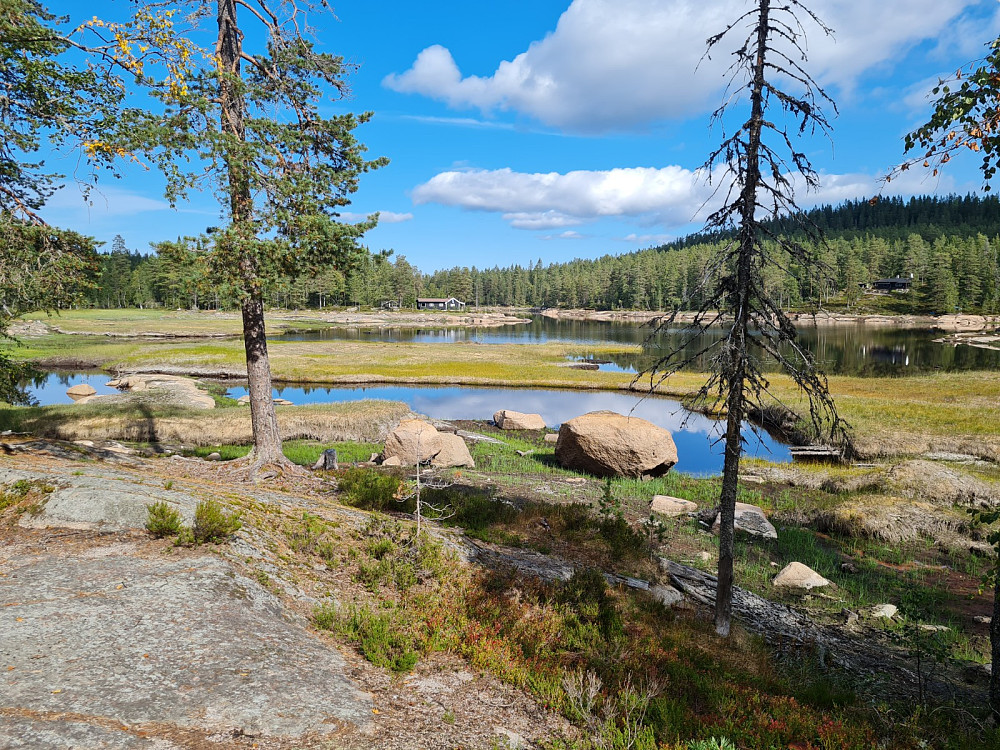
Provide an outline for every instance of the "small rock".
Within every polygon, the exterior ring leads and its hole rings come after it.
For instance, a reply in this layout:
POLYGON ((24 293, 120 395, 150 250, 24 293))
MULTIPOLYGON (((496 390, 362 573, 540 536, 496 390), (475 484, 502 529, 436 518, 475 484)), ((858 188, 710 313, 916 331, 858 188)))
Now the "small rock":
POLYGON ((94 447, 94 442, 89 440, 77 440, 73 441, 75 445, 79 445, 85 447, 94 447))
POLYGON ((775 578, 772 585, 776 588, 799 589, 809 590, 831 585, 830 581, 824 578, 807 566, 798 562, 790 562, 775 578))
POLYGON ((249 405, 250 401, 250 397, 249 394, 245 394, 237 399, 237 403, 241 405, 249 405))
POLYGON ((586 479, 581 477, 575 477, 573 478, 569 478, 563 481, 570 484, 584 484, 586 481, 586 479))
POLYGON ((96 389, 86 383, 73 386, 67 389, 66 394, 75 401, 80 398, 91 396, 97 393, 96 389))
POLYGON ((852 574, 859 572, 857 568, 852 562, 845 562, 840 565, 842 572, 852 574))
POLYGON ((544 436, 544 442, 554 444, 558 442, 558 433, 549 433, 544 436))
POLYGON ((877 618, 891 619, 898 613, 898 608, 894 605, 886 603, 877 605, 870 610, 870 617, 877 618))
POLYGON ((846 617, 845 628, 852 629, 858 625, 859 619, 859 615, 856 613, 845 608, 842 610, 842 614, 846 617))
POLYGON ((677 516, 688 513, 697 511, 698 505, 687 500, 664 495, 655 495, 652 499, 650 506, 651 512, 658 513, 669 516, 677 516))
POLYGON ((212 452, 205 457, 205 461, 220 461, 222 458, 221 454, 217 452, 212 452))
POLYGON ((274 398, 272 402, 276 405, 284 405, 282 406, 294 405, 293 402, 283 398, 274 398))
POLYGON ((710 552, 706 551, 700 551, 699 554, 699 559, 704 562, 712 561, 713 556, 710 552))
POLYGON ((497 427, 504 430, 543 430, 546 426, 543 419, 540 414, 529 414, 508 410, 500 410, 493 415, 493 420, 497 427))
POLYGON ((917 627, 921 630, 927 632, 943 632, 951 630, 948 626, 938 625, 922 624, 918 624, 917 627))
POLYGON ((992 666, 990 662, 985 664, 976 664, 967 666, 963 671, 963 679, 970 684, 975 684, 988 685, 990 681, 992 666))
POLYGON ((684 598, 682 593, 673 587, 668 585, 654 585, 649 590, 651 595, 665 606, 671 607, 683 601, 684 598))
POLYGON ((325 470, 327 471, 339 469, 337 450, 332 448, 323 451, 320 455, 315 463, 312 467, 313 470, 325 470))
POLYGON ((502 742, 506 744, 500 746, 510 750, 525 750, 530 747, 530 743, 522 736, 515 732, 500 726, 493 726, 494 733, 503 738, 502 742))
POLYGON ((992 617, 979 615, 974 617, 974 621, 984 624, 991 624, 992 620, 992 617))
POLYGON ((401 466, 402 464, 399 456, 390 456, 383 461, 381 465, 383 466, 396 467, 401 466))
POLYGON ((524 451, 520 450, 516 450, 516 453, 521 456, 524 457, 534 454, 534 450, 528 450, 524 451))
MULTIPOLYGON (((764 513, 759 507, 749 504, 737 502, 735 510, 735 530, 768 539, 777 539, 777 532, 764 513)), ((716 516, 712 529, 715 533, 720 525, 721 513, 716 516)))

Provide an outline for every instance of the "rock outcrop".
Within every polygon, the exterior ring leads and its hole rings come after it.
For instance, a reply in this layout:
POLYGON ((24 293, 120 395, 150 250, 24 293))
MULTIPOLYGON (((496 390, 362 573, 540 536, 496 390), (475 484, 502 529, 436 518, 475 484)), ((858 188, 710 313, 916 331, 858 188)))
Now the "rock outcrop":
POLYGON ((390 433, 386 440, 381 458, 383 462, 396 458, 400 465, 414 465, 427 462, 436 467, 466 467, 473 468, 475 464, 463 439, 458 435, 440 432, 432 425, 420 419, 403 420, 397 428, 390 433))
POLYGON ((493 415, 493 420, 497 427, 504 430, 543 430, 546 426, 542 417, 538 414, 528 414, 510 410, 500 410, 493 415))
POLYGON ((643 477, 657 477, 665 475, 677 462, 677 450, 671 435, 668 431, 640 418, 628 417, 609 411, 596 411, 564 422, 560 428, 555 455, 562 466, 600 476, 643 477))

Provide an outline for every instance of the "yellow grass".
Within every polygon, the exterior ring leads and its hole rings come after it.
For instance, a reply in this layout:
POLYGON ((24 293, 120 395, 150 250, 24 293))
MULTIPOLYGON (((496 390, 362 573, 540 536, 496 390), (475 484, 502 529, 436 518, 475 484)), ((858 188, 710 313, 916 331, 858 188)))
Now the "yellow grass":
MULTIPOLYGON (((32 408, 0 406, 0 424, 3 428, 29 432, 38 436, 68 440, 117 440, 129 442, 155 442, 198 446, 248 444, 252 442, 249 408, 239 407, 211 410, 189 410, 173 408, 157 408, 144 404, 93 404, 32 408)), ((362 442, 382 442, 388 432, 409 410, 406 403, 366 400, 357 402, 278 408, 278 421, 283 440, 310 439, 326 443, 347 441, 362 442)))

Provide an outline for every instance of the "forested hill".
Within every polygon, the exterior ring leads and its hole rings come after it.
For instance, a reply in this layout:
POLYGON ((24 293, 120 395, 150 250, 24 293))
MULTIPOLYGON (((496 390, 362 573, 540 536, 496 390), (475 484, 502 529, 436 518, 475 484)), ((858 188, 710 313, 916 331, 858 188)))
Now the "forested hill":
MULTIPOLYGON (((869 233, 885 239, 905 239, 911 234, 918 234, 926 241, 932 242, 942 236, 970 237, 979 234, 990 236, 1000 232, 1000 197, 992 195, 983 197, 972 195, 960 196, 953 195, 945 197, 925 196, 908 198, 890 197, 854 201, 849 200, 837 206, 825 205, 803 212, 805 223, 819 229, 827 239, 852 239, 869 233)), ((657 248, 665 250, 718 241, 725 238, 724 233, 696 233, 657 248)), ((802 234, 798 222, 786 218, 780 221, 772 221, 765 223, 771 231, 781 234, 802 234)))
MULTIPOLYGON (((902 276, 913 279, 913 292, 893 297, 893 309, 910 312, 1000 312, 1000 235, 1000 203, 996 197, 954 196, 946 198, 882 199, 875 202, 850 201, 836 207, 825 206, 808 212, 807 217, 826 233, 826 242, 814 249, 833 274, 820 274, 817 267, 803 268, 779 256, 766 273, 766 283, 772 296, 785 307, 836 300, 851 306, 863 298, 863 286, 881 277, 902 276)), ((376 306, 391 300, 412 308, 417 297, 454 297, 484 306, 583 307, 602 309, 667 309, 677 305, 696 306, 700 301, 690 294, 724 236, 700 234, 666 245, 620 255, 545 265, 541 262, 500 268, 457 267, 424 274, 400 255, 389 258, 369 256, 350 269, 325 268, 319 273, 286 278, 269 288, 267 302, 279 307, 321 307, 330 304, 376 306)), ((211 278, 206 256, 188 242, 160 242, 157 255, 147 257, 127 250, 119 237, 111 253, 103 256, 101 274, 91 298, 93 305, 108 307, 163 305, 171 307, 213 307, 229 305, 237 296, 211 278)))

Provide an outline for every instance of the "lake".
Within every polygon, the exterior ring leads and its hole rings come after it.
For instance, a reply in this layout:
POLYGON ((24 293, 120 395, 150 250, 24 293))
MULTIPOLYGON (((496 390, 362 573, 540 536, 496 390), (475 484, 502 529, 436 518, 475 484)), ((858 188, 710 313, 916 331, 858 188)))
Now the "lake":
MULTIPOLYGON (((645 419, 669 430, 677 446, 679 461, 675 470, 696 475, 714 475, 722 472, 723 448, 720 442, 724 423, 685 410, 677 401, 622 392, 484 388, 457 386, 433 387, 388 385, 364 387, 281 386, 273 394, 297 404, 328 403, 366 399, 383 399, 407 403, 413 411, 444 420, 489 420, 496 411, 504 409, 541 414, 547 425, 555 429, 564 421, 591 411, 608 410, 645 419)), ((72 403, 72 399, 65 395, 66 389, 80 383, 88 383, 102 393, 116 393, 105 385, 111 376, 91 373, 46 373, 28 384, 28 391, 43 405, 72 403)), ((756 436, 747 424, 747 455, 774 461, 790 461, 789 448, 767 434, 756 436)), ((244 387, 230 387, 229 395, 237 399, 247 392, 244 387)))
MULTIPOLYGON (((656 363, 657 351, 666 351, 683 343, 685 332, 679 327, 656 333, 648 326, 626 323, 550 319, 534 315, 530 323, 496 328, 334 327, 273 335, 276 341, 335 341, 339 340, 430 343, 475 342, 486 344, 534 344, 561 342, 579 345, 578 358, 592 358, 592 348, 603 344, 618 343, 644 346, 642 353, 604 357, 612 362, 601 368, 632 372, 642 371, 656 363)), ((895 376, 937 371, 1000 369, 1000 352, 963 345, 956 346, 934 343, 944 333, 933 329, 882 327, 855 324, 831 326, 802 326, 799 330, 799 342, 814 354, 826 373, 863 376, 895 376)), ((716 328, 689 343, 685 351, 692 354, 721 337, 722 329, 716 328)), ((704 369, 710 364, 703 357, 698 364, 704 369)))

